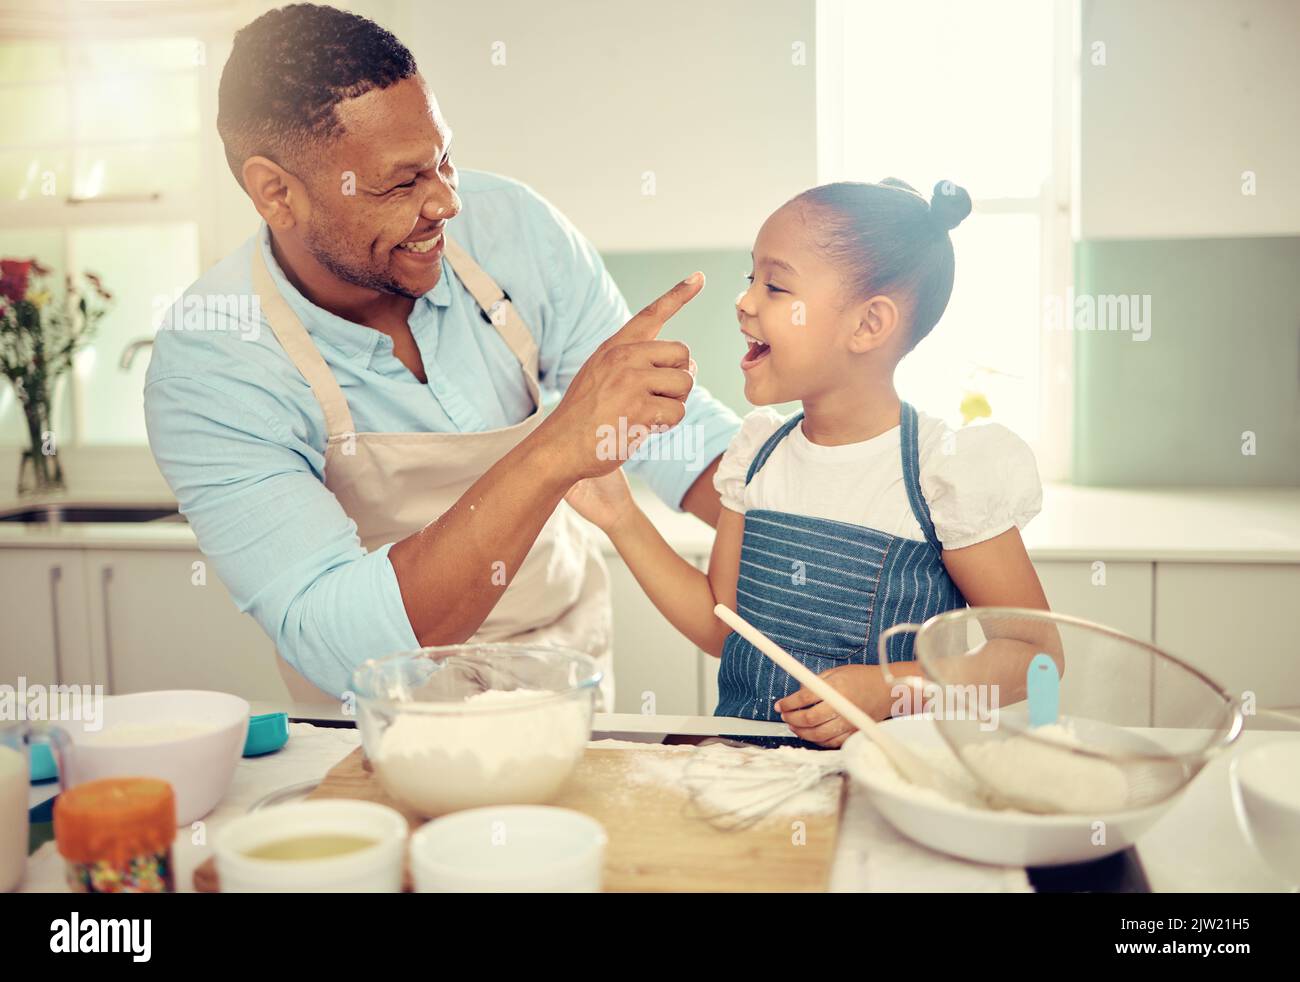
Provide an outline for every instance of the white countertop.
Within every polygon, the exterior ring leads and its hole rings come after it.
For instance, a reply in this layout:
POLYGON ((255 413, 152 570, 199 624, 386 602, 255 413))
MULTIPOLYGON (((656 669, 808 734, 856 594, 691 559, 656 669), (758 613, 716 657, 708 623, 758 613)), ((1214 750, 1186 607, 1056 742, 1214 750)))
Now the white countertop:
MULTIPOLYGON (((1042 512, 1027 526, 1024 535, 1031 557, 1039 561, 1097 561, 1261 563, 1300 563, 1300 488, 1221 489, 1128 489, 1046 485, 1042 512)), ((63 548, 196 550, 194 533, 182 520, 165 522, 45 526, 0 523, 0 548, 63 548)), ((675 512, 641 488, 637 499, 664 536, 682 555, 707 555, 712 543, 713 530, 689 514, 675 512)), ((151 485, 137 491, 126 485, 92 493, 73 491, 50 502, 68 505, 127 505, 174 508, 175 501, 151 485)), ((0 510, 32 506, 32 502, 0 501, 0 510)))
MULTIPOLYGON (((1237 823, 1230 789, 1229 766, 1236 755, 1274 740, 1300 740, 1300 729, 1246 729, 1229 751, 1211 760, 1172 807, 1137 843, 1138 854, 1152 892, 1270 892, 1287 890, 1287 886, 1266 868, 1237 823)), ((592 724, 596 737, 656 741, 668 734, 713 735, 721 733, 790 736, 784 723, 727 719, 723 725, 717 717, 596 713, 592 724)), ((252 713, 286 711, 291 718, 350 721, 337 704, 281 704, 253 704, 252 713)), ((854 839, 838 853, 832 883, 842 889, 861 889, 850 864, 866 860, 854 851, 864 847, 854 839)), ((930 885, 935 890, 955 890, 989 868, 944 857, 952 885, 930 885)), ((854 796, 860 800, 846 807, 845 822, 872 822, 886 824, 862 794, 854 796)), ((889 830, 885 836, 889 850, 936 855, 889 830)))
MULTIPOLYGON (((1272 892, 1286 889, 1251 848, 1235 820, 1227 771, 1233 755, 1273 740, 1300 740, 1300 731, 1246 731, 1232 750, 1209 764, 1162 819, 1139 840, 1137 850, 1152 892, 1272 892)), ((941 855, 911 842, 891 828, 875 810, 864 790, 854 785, 846 803, 829 886, 835 891, 868 892, 923 890, 946 892, 1028 891, 1029 883, 1023 870, 979 865, 941 855)), ((216 827, 246 810, 254 801, 277 789, 319 778, 360 742, 358 730, 293 724, 289 745, 273 755, 240 761, 230 793, 205 821, 208 843, 216 827)), ((718 733, 719 721, 712 717, 681 717, 597 714, 594 722, 595 738, 655 740, 668 732, 700 734, 718 733)), ((30 858, 23 891, 64 891, 63 862, 50 842, 30 858)), ((208 845, 194 845, 189 829, 182 829, 176 845, 177 889, 190 890, 193 869, 211 853, 208 845)), ((279 705, 292 716, 343 719, 337 706, 279 705)), ((782 724, 752 723, 753 732, 783 733, 782 724)), ((272 711, 275 706, 257 705, 254 712, 272 711)), ((726 729, 735 733, 737 721, 727 720, 726 729)))
MULTIPOLYGON (((833 891, 862 892, 894 892, 911 889, 962 892, 1025 892, 1031 889, 1023 869, 971 864, 932 853, 903 839, 875 814, 865 794, 854 790, 847 797, 828 887, 833 891)), ((190 826, 180 828, 172 849, 177 891, 193 891, 193 870, 211 855, 211 843, 221 826, 245 812, 254 802, 277 790, 321 779, 327 771, 360 743, 360 733, 354 729, 324 728, 294 723, 287 747, 271 755, 239 761, 230 789, 216 809, 202 819, 203 837, 197 844, 190 826)), ((65 865, 53 842, 47 842, 30 857, 20 892, 67 892, 65 865)), ((602 721, 598 715, 595 747, 626 750, 628 742, 609 741, 610 734, 599 730, 602 721)), ((654 726, 661 726, 667 718, 654 718, 654 726)), ((638 717, 617 720, 621 724, 634 722, 638 717)))

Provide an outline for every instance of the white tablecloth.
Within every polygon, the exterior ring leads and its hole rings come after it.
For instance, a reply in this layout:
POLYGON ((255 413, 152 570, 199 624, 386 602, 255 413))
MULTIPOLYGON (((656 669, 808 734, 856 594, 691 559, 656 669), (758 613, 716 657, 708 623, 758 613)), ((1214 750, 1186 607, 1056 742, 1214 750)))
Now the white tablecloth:
MULTIPOLYGON (((916 845, 899 834, 877 813, 865 794, 851 785, 845 808, 830 883, 833 891, 856 892, 866 891, 1026 892, 1031 890, 1024 869, 982 866, 947 857, 916 845)), ((225 822, 247 811, 255 801, 281 788, 325 777, 326 772, 361 742, 356 729, 319 727, 292 723, 289 742, 284 749, 265 757, 240 760, 229 792, 216 809, 194 828, 180 828, 173 848, 177 890, 193 891, 192 873, 211 853, 212 834, 225 822)), ((51 841, 30 857, 21 892, 66 892, 65 865, 51 841)), ((601 741, 600 746, 617 746, 616 742, 601 741)))

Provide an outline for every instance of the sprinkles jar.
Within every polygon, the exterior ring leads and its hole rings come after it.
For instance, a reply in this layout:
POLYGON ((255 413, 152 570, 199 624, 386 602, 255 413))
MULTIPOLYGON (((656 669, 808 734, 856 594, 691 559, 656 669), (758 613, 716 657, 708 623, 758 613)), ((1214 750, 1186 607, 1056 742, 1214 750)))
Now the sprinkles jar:
POLYGON ((176 832, 175 798, 169 783, 151 778, 112 778, 80 784, 59 795, 54 805, 54 829, 58 850, 67 862, 67 884, 76 893, 158 893, 174 891, 172 845, 176 832))

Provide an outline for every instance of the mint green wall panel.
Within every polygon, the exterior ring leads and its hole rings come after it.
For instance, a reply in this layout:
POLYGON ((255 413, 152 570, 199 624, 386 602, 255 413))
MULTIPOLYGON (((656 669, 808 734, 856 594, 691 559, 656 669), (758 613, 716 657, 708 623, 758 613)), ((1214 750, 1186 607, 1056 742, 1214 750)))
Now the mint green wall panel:
MULTIPOLYGON (((751 271, 748 250, 730 250, 606 253, 602 258, 634 313, 697 268, 706 275, 706 288, 666 325, 660 337, 684 341, 689 345, 698 365, 697 381, 742 416, 751 409, 743 394, 743 374, 739 366, 745 347, 741 339, 734 305, 737 295, 748 286, 744 276, 751 271)), ((794 411, 796 404, 775 407, 782 412, 794 411)))
POLYGON ((1081 242, 1076 248, 1076 296, 1150 295, 1150 338, 1139 342, 1132 331, 1074 331, 1075 393, 1074 482, 1089 485, 1184 485, 1271 486, 1300 484, 1300 237, 1081 242), (1245 432, 1254 433, 1255 455, 1242 454, 1245 432))

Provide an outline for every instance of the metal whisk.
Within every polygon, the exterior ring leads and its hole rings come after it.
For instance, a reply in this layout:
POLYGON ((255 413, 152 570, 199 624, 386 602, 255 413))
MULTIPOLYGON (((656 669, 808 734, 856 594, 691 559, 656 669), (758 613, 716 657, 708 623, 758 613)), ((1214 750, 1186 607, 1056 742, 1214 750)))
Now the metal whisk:
POLYGON ((682 780, 687 791, 689 813, 724 831, 738 831, 752 827, 773 813, 788 800, 815 787, 827 777, 842 772, 837 755, 825 754, 834 761, 795 760, 776 751, 714 744, 701 747, 691 754, 684 766, 682 780))

